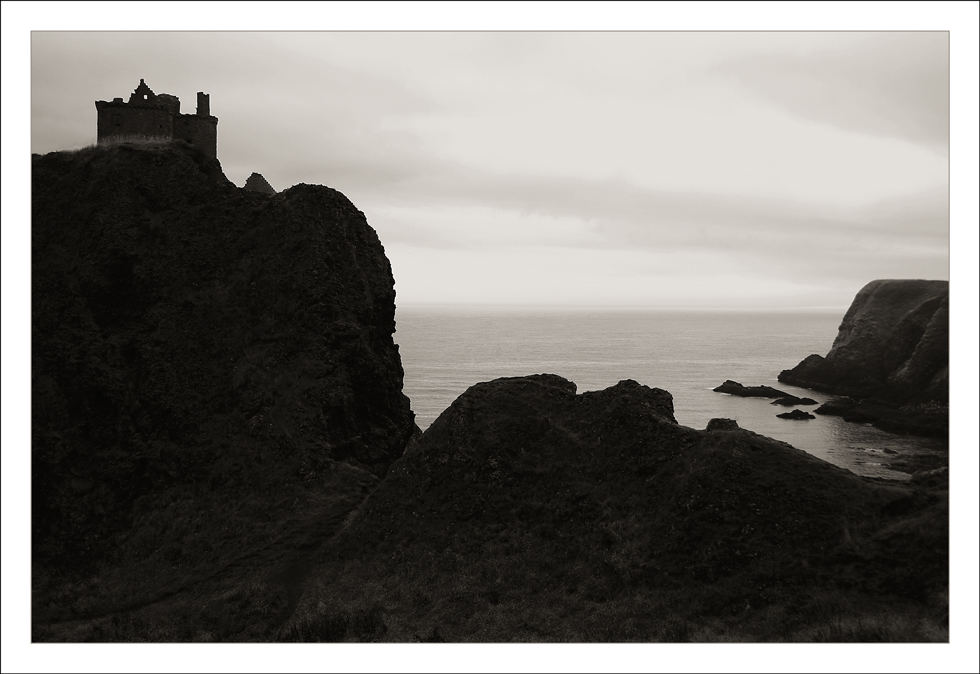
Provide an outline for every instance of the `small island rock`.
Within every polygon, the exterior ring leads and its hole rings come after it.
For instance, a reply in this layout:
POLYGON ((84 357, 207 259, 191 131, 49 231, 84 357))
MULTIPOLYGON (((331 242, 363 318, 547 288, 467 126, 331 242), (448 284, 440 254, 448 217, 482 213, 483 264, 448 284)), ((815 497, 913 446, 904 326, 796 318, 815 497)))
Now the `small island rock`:
POLYGON ((770 404, 783 406, 808 405, 815 405, 819 402, 808 397, 804 397, 802 398, 791 395, 787 395, 771 402, 770 404))
POLYGON ((806 420, 815 419, 815 416, 807 412, 800 410, 793 410, 789 412, 777 414, 776 416, 783 419, 796 420, 806 420))
POLYGON ((744 386, 740 383, 732 380, 726 380, 724 383, 713 389, 713 391, 744 397, 754 397, 777 398, 784 397, 789 394, 769 386, 744 386))
POLYGON ((712 418, 708 423, 705 430, 709 432, 720 431, 740 430, 736 420, 724 418, 712 418))

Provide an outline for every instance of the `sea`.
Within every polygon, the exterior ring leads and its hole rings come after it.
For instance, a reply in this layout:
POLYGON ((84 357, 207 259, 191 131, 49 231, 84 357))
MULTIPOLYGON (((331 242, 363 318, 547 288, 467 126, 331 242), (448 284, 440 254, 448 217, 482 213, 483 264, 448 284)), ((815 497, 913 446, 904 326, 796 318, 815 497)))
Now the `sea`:
MULTIPOLYGON (((835 338, 842 315, 840 311, 789 312, 578 309, 571 310, 457 307, 398 307, 395 336, 405 373, 404 388, 423 431, 471 385, 501 377, 546 373, 557 374, 575 383, 579 392, 604 389, 628 378, 672 393, 677 423, 701 430, 714 417, 735 419, 740 427, 775 438, 860 475, 899 480, 908 479, 909 475, 886 467, 889 455, 940 451, 942 440, 899 435, 825 415, 806 421, 782 420, 775 414, 793 409, 772 405, 770 399, 738 397, 711 391, 728 378, 746 385, 768 385, 822 402, 831 396, 777 382, 778 372, 792 367, 810 353, 826 354, 835 338)), ((812 411, 816 406, 800 407, 812 411)))

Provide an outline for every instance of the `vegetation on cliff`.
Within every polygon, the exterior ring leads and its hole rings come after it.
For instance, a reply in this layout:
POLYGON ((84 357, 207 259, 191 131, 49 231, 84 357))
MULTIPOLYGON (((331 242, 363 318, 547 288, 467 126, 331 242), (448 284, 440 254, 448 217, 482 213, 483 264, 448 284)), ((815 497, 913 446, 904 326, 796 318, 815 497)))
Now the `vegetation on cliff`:
POLYGON ((273 196, 239 189, 226 180, 217 161, 184 144, 99 147, 33 157, 32 287, 33 615, 36 636, 72 634, 65 626, 189 593, 201 596, 214 578, 234 577, 234 584, 271 583, 301 550, 317 544, 380 479, 416 429, 402 386, 402 368, 394 341, 394 290, 390 266, 375 232, 344 195, 325 187, 299 185, 273 196))
POLYGON ((708 432, 676 425, 669 393, 626 381, 603 391, 576 394, 574 384, 552 374, 479 383, 460 396, 401 458, 343 531, 325 549, 295 615, 280 636, 300 640, 582 641, 945 640, 947 541, 945 492, 860 478, 785 444, 716 420, 708 432))

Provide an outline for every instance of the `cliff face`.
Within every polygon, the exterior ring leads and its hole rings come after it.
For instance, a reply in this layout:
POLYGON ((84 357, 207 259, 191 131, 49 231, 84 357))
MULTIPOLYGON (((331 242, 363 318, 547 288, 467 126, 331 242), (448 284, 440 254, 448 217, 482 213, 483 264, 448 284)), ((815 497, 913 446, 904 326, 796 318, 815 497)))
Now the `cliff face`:
POLYGON ((877 280, 869 283, 858 293, 844 317, 833 345, 826 357, 810 355, 795 367, 780 373, 779 381, 827 392, 860 397, 873 397, 897 403, 937 401, 948 402, 948 281, 877 280))
POLYGON ((119 146, 33 158, 32 475, 33 513, 32 622, 35 641, 342 640, 644 641, 946 639, 947 507, 942 481, 930 490, 864 480, 793 448, 718 420, 702 432, 677 425, 670 394, 627 380, 604 391, 576 394, 575 384, 551 374, 505 379, 471 386, 419 439, 402 385, 402 369, 394 343, 394 293, 390 267, 373 229, 341 193, 303 184, 271 196, 238 189, 223 177, 218 162, 188 147, 119 146))
POLYGON ((906 636, 891 632, 876 638, 941 638, 944 609, 946 538, 944 501, 905 487, 869 482, 787 445, 720 422, 710 432, 681 427, 674 420, 670 393, 626 381, 603 391, 576 394, 575 384, 554 375, 537 375, 476 384, 454 402, 395 465, 325 552, 281 638, 305 640, 589 641, 862 639, 869 634, 831 634, 830 617, 846 616, 853 625, 916 624, 906 636))
POLYGON ((82 618, 172 594, 235 563, 241 573, 243 555, 272 546, 287 560, 291 549, 307 546, 337 524, 400 455, 415 428, 408 400, 402 393, 402 367, 393 341, 395 298, 390 267, 377 236, 364 217, 342 194, 325 187, 299 185, 271 197, 241 190, 226 180, 217 161, 186 145, 113 146, 33 157, 32 283, 33 545, 36 623, 82 618), (98 570, 98 586, 74 586, 69 602, 59 594, 67 583, 82 583, 98 570))
POLYGON ((246 181, 243 186, 243 189, 264 194, 275 194, 276 191, 260 173, 253 172, 246 181))

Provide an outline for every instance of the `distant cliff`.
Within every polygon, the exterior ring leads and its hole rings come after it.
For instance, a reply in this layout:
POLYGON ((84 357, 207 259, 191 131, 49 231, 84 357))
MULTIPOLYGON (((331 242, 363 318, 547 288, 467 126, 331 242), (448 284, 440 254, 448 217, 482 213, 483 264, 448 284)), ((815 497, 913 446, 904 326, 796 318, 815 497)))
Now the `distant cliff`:
POLYGON ((235 575, 240 586, 254 569, 256 583, 290 565, 292 552, 318 544, 381 478, 416 429, 402 386, 403 370, 393 341, 395 300, 391 268, 375 232, 345 196, 327 187, 299 185, 272 196, 238 189, 224 177, 218 161, 180 143, 161 146, 110 146, 32 157, 32 470, 35 625, 82 619, 176 595, 217 574, 235 575), (96 585, 83 584, 98 569, 96 585))
POLYGON ((795 367, 780 373, 779 381, 827 392, 864 397, 878 397, 898 402, 938 400, 948 401, 948 281, 877 280, 869 283, 860 290, 844 317, 833 345, 826 358, 812 354, 795 367))
POLYGON ((902 280, 877 280, 869 283, 860 290, 844 317, 833 345, 826 357, 812 354, 791 369, 782 371, 777 378, 782 382, 874 402, 861 403, 854 401, 844 404, 856 420, 881 422, 886 428, 944 434, 944 406, 948 401, 949 336, 948 297, 948 281, 902 280), (902 413, 891 413, 889 407, 904 406, 902 413))

